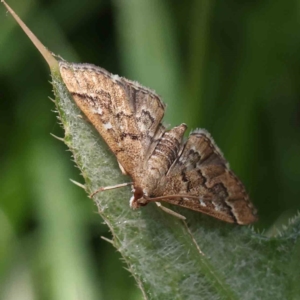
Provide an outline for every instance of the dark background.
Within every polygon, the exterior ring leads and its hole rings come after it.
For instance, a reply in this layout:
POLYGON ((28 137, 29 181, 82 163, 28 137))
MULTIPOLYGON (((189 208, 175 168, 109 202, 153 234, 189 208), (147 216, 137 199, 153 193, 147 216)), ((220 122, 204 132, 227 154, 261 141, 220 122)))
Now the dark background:
MULTIPOLYGON (((105 0, 39 1, 24 1, 10 0, 10 5, 49 49, 69 61, 92 63, 156 90, 167 104, 165 123, 174 126, 184 122, 192 129, 205 127, 213 136, 234 170, 242 180, 259 212, 260 220, 255 226, 269 235, 276 233, 275 226, 280 229, 300 209, 300 19, 300 7, 298 1, 213 1, 105 0)), ((71 154, 62 143, 52 138, 49 133, 63 137, 63 132, 56 120, 54 105, 47 97, 52 97, 49 71, 41 56, 2 5, 0 11, 0 242, 0 299, 142 299, 132 278, 112 246, 100 239, 101 235, 110 236, 108 229, 96 213, 96 208, 81 189, 70 183, 69 178, 82 182, 79 171, 71 160, 71 154)))

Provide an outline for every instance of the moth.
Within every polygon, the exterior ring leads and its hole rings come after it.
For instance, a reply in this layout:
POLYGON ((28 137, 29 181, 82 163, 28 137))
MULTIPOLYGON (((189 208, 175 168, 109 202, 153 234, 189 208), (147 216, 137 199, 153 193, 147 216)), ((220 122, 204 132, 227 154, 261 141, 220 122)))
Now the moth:
MULTIPOLYGON (((104 69, 90 64, 74 64, 63 61, 59 63, 60 73, 65 84, 75 102, 102 137, 116 157, 122 173, 132 177, 133 195, 130 200, 130 205, 134 210, 151 202, 158 202, 162 201, 203 213, 224 221, 243 225, 252 223, 257 220, 256 210, 250 200, 242 183, 230 169, 228 163, 208 132, 203 129, 198 129, 190 133, 187 141, 182 140, 187 127, 184 123, 167 131, 162 123, 165 107, 159 96, 153 91, 134 82, 110 73, 104 69)), ((115 187, 127 185, 121 184, 115 187)))

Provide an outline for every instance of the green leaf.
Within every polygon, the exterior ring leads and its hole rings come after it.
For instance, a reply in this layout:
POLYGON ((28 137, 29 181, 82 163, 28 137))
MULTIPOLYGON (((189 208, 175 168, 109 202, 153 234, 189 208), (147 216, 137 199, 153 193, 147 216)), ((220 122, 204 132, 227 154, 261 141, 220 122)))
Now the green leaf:
MULTIPOLYGON (((186 223, 167 214, 151 204, 137 211, 133 211, 129 208, 128 201, 131 195, 129 188, 103 192, 96 196, 96 203, 100 214, 109 227, 113 235, 113 244, 121 254, 128 266, 129 270, 135 278, 146 299, 196 299, 200 296, 204 299, 287 299, 291 291, 289 287, 295 280, 290 277, 295 273, 298 259, 295 249, 300 233, 300 223, 299 216, 294 219, 288 228, 276 238, 270 238, 254 232, 251 228, 228 224, 197 213, 178 208, 173 209, 187 217, 186 223), (294 271, 290 271, 288 266, 293 267, 294 271)), ((59 76, 53 76, 53 85, 55 89, 56 99, 62 123, 66 131, 65 141, 72 151, 85 179, 88 193, 93 191, 102 186, 106 186, 130 181, 130 179, 121 175, 115 159, 93 127, 82 118, 79 118, 80 112, 66 90, 64 85, 59 76)))

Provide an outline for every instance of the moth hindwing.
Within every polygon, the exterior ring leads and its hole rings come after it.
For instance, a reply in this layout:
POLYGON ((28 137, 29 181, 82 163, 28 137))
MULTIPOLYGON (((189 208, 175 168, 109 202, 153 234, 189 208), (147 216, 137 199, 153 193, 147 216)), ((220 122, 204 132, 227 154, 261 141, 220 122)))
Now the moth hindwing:
POLYGON ((210 135, 205 129, 194 130, 189 136, 186 142, 183 142, 183 135, 187 128, 184 123, 167 131, 161 122, 164 115, 165 106, 156 93, 134 82, 110 73, 102 68, 87 64, 74 64, 60 61, 60 73, 67 88, 78 106, 102 137, 116 157, 123 173, 132 177, 134 192, 130 202, 132 208, 137 208, 153 201, 163 201, 207 214, 221 220, 232 223, 249 224, 257 220, 256 211, 249 198, 242 183, 230 169, 227 162, 210 135))

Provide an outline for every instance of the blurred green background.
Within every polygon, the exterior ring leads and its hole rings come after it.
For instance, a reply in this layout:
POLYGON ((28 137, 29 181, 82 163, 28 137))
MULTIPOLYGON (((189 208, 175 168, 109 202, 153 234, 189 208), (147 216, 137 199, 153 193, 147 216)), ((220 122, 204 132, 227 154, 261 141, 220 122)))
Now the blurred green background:
MULTIPOLYGON (((37 0, 24 1, 7 0, 11 6, 49 49, 69 61, 93 63, 156 90, 167 104, 165 122, 173 126, 185 121, 191 130, 202 126, 210 131, 234 170, 245 184, 259 212, 260 220, 255 227, 272 235, 275 227, 286 223, 300 208, 300 10, 299 1, 232 1, 201 1, 117 0, 111 1, 89 0, 55 1, 37 0)), ((54 105, 47 97, 52 95, 48 68, 40 55, 3 6, 0 6, 0 167, 0 299, 143 299, 120 256, 111 245, 100 239, 101 235, 110 237, 108 229, 96 212, 96 208, 81 189, 70 183, 69 178, 82 182, 79 171, 71 160, 71 154, 62 143, 52 138, 49 133, 64 136, 53 112, 54 105)))

